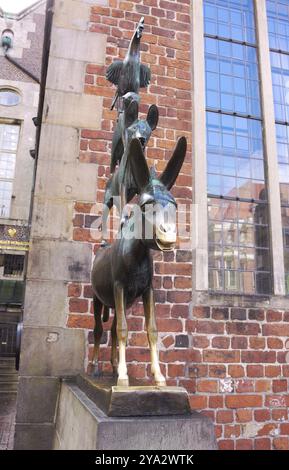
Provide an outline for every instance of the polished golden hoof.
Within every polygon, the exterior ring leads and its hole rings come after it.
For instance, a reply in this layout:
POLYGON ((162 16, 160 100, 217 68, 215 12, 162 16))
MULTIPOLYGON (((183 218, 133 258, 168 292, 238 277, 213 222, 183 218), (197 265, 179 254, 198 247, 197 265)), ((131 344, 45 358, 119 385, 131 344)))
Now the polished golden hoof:
POLYGON ((166 385, 166 381, 164 380, 162 381, 156 381, 156 386, 163 387, 167 386, 166 385))
POLYGON ((117 386, 124 387, 129 387, 129 382, 128 378, 126 379, 118 379, 117 382, 117 386))

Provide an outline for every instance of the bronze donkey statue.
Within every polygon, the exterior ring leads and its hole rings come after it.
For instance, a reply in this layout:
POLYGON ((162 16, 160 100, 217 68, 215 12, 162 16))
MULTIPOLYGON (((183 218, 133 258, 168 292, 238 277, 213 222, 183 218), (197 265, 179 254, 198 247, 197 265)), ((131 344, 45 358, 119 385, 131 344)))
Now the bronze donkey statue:
POLYGON ((128 386, 128 378, 125 351, 128 332, 125 311, 138 297, 142 295, 147 332, 151 355, 151 368, 156 384, 160 386, 166 385, 165 379, 161 372, 158 358, 157 343, 157 331, 154 307, 154 300, 152 282, 152 262, 150 249, 165 251, 170 251, 174 249, 176 242, 176 202, 170 191, 179 173, 185 158, 187 143, 185 137, 181 137, 178 141, 172 156, 160 178, 156 177, 155 171, 149 171, 140 141, 136 139, 132 140, 129 146, 128 159, 134 179, 138 188, 139 198, 138 211, 129 218, 123 226, 118 238, 112 244, 98 250, 94 260, 91 278, 94 295, 94 314, 95 318, 94 339, 95 343, 93 363, 97 369, 100 341, 102 333, 102 313, 104 322, 108 316, 108 308, 115 308, 115 314, 112 326, 112 344, 111 361, 114 372, 118 371, 118 386, 128 386), (139 237, 132 237, 131 233, 136 226, 141 227, 139 237), (117 369, 116 338, 119 344, 119 363, 117 369), (148 228, 151 234, 148 238, 148 228))

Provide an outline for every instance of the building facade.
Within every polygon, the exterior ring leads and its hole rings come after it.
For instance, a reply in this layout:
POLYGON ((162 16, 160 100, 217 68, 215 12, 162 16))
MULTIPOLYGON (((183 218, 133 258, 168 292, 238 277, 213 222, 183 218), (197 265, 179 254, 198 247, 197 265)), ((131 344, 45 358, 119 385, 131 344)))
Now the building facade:
MULTIPOLYGON (((92 294, 90 284, 90 270, 94 252, 100 247, 95 228, 109 171, 110 150, 115 112, 109 110, 114 91, 105 78, 106 67, 116 58, 123 58, 132 32, 141 16, 145 16, 145 29, 142 41, 142 62, 150 65, 152 73, 151 85, 141 93, 141 113, 145 114, 150 104, 157 104, 160 114, 159 124, 148 145, 147 159, 161 173, 179 136, 186 135, 189 144, 187 156, 173 192, 186 217, 181 225, 194 227, 191 231, 182 231, 178 248, 174 253, 154 254, 156 308, 159 333, 160 362, 168 384, 184 386, 189 391, 191 406, 213 419, 220 449, 289 449, 288 419, 289 335, 288 280, 288 101, 287 97, 289 0, 145 0, 141 1, 99 0, 57 1, 48 3, 51 21, 51 39, 46 82, 42 84, 44 99, 38 158, 25 304, 15 448, 61 448, 61 431, 55 428, 60 378, 85 370, 92 356, 92 294), (43 403, 42 396, 51 398, 43 403)), ((149 356, 141 304, 136 304, 127 314, 129 334, 127 353, 129 373, 144 382, 150 381, 149 356)), ((105 329, 101 354, 102 372, 110 373, 110 321, 105 329)))
POLYGON ((45 14, 45 2, 37 1, 29 8, 16 14, 12 14, 1 11, 0 18, 0 32, 1 36, 0 53, 0 183, 0 319, 1 326, 0 343, 0 355, 15 356, 15 337, 16 323, 21 320, 21 308, 23 303, 25 258, 29 245, 29 222, 31 198, 34 174, 34 160, 30 154, 35 146, 35 136, 36 130, 32 118, 37 117, 39 95, 45 14))

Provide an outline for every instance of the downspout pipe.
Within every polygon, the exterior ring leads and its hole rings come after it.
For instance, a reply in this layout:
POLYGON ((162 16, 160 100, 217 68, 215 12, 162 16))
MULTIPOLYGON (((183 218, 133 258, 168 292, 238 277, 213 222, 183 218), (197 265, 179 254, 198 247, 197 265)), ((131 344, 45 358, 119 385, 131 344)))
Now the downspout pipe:
MULTIPOLYGON (((49 56, 51 40, 51 34, 53 15, 54 0, 47 0, 46 7, 46 19, 45 24, 43 48, 41 73, 40 88, 38 109, 37 116, 33 121, 36 127, 36 136, 34 160, 34 169, 31 193, 30 205, 28 223, 28 236, 30 240, 33 211, 35 188, 38 157, 40 139, 44 102, 49 56)), ((28 259, 29 255, 29 250, 25 256, 24 273, 24 299, 25 297, 28 259)))

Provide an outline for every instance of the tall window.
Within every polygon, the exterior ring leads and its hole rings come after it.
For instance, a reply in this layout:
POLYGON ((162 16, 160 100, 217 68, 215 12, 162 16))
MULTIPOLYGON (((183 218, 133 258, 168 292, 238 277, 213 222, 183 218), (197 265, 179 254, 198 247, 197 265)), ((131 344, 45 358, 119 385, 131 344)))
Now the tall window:
POLYGON ((0 217, 8 218, 10 214, 10 210, 12 191, 14 174, 15 170, 16 156, 20 128, 18 125, 4 124, 0 123, 0 217))
POLYGON ((280 190, 281 198, 281 206, 283 234, 285 273, 285 285, 286 293, 289 294, 289 0, 272 0, 267 2, 267 12, 271 61, 273 88, 276 126, 276 134, 278 157, 280 190))
POLYGON ((209 288, 213 291, 247 294, 267 294, 271 292, 271 282, 268 219, 268 207, 264 167, 264 162, 258 64, 255 34, 254 5, 253 0, 204 0, 206 71, 207 141, 209 244, 209 288))

